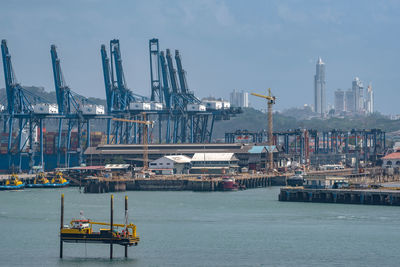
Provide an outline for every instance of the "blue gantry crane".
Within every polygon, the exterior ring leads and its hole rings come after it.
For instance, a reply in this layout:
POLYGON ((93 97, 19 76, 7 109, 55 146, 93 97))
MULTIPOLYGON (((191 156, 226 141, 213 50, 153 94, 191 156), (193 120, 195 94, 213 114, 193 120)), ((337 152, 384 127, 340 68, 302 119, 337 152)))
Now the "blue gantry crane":
MULTIPOLYGON (((84 98, 78 96, 72 92, 66 83, 62 72, 60 60, 57 53, 56 47, 53 43, 50 50, 52 62, 52 66, 58 109, 58 114, 63 116, 59 116, 58 137, 56 148, 57 148, 57 166, 60 166, 61 162, 61 148, 65 148, 65 154, 64 163, 66 167, 69 165, 70 154, 74 152, 71 149, 71 132, 75 125, 78 129, 77 137, 78 139, 78 150, 74 153, 78 153, 78 160, 79 164, 83 163, 83 153, 81 145, 82 127, 83 119, 81 110, 82 100, 84 98), (64 147, 62 144, 63 120, 67 120, 68 127, 64 141, 64 147)), ((88 128, 90 133, 90 125, 89 123, 88 128)))
MULTIPOLYGON (((100 46, 107 103, 106 115, 97 115, 97 113, 85 113, 85 105, 89 100, 73 92, 65 82, 56 46, 52 45, 50 50, 55 89, 56 93, 57 107, 49 101, 41 99, 22 87, 16 79, 6 41, 2 40, 2 54, 7 96, 7 110, 1 116, 6 119, 4 124, 8 129, 8 143, 7 152, 10 164, 20 168, 22 156, 28 155, 30 168, 35 165, 35 150, 40 151, 39 165, 44 167, 43 143, 44 120, 58 120, 58 137, 56 141, 57 165, 61 167, 62 153, 65 152, 64 164, 68 168, 71 155, 77 155, 79 164, 84 162, 82 141, 84 134, 85 123, 87 128, 87 141, 86 146, 90 146, 90 120, 95 119, 107 119, 107 143, 140 143, 143 138, 143 133, 136 123, 131 121, 143 119, 145 115, 150 120, 158 120, 158 143, 188 143, 211 142, 214 120, 230 117, 231 110, 215 110, 206 108, 189 88, 179 51, 175 49, 175 64, 170 50, 160 51, 159 40, 154 38, 149 41, 151 93, 149 98, 134 93, 128 89, 124 74, 119 39, 110 40, 109 55, 105 45, 100 46), (75 150, 71 148, 71 132, 77 128, 78 148, 75 150), (45 105, 52 106, 52 112, 47 111, 37 111, 38 106, 45 105), (39 147, 33 140, 34 133, 39 127, 39 147)), ((153 132, 148 132, 151 137, 153 132)))
POLYGON ((39 147, 40 156, 39 159, 39 165, 42 169, 44 166, 43 128, 43 122, 47 115, 43 113, 35 111, 36 102, 41 102, 41 105, 49 105, 51 102, 38 96, 26 90, 18 83, 12 66, 11 57, 6 40, 2 40, 1 46, 7 98, 7 113, 8 135, 8 143, 7 152, 9 160, 9 166, 16 171, 21 171, 22 157, 28 155, 29 159, 29 167, 32 168, 35 164, 35 152, 36 148, 34 142, 34 131, 36 132, 38 127, 40 136, 39 147), (18 125, 17 131, 14 131, 14 124, 18 125))
MULTIPOLYGON (((32 106, 25 94, 25 91, 17 80, 12 66, 11 55, 8 48, 6 40, 2 40, 1 45, 3 64, 5 81, 7 100, 7 108, 8 116, 7 120, 8 124, 8 133, 9 131, 7 152, 9 161, 9 166, 19 166, 16 168, 20 171, 22 158, 22 151, 26 142, 23 142, 22 136, 24 128, 29 127, 30 131, 33 131, 31 119, 32 106), (18 134, 15 139, 13 136, 14 129, 13 129, 15 120, 17 121, 18 127, 18 134)), ((34 146, 32 140, 29 140, 30 146, 34 146)), ((33 149, 29 149, 29 153, 33 153, 33 149)), ((30 154, 31 158, 33 162, 33 154, 30 154)))
POLYGON ((84 162, 83 153, 83 146, 82 142, 83 136, 83 130, 86 126, 86 147, 90 147, 91 127, 91 120, 100 119, 110 120, 112 117, 97 112, 97 106, 90 102, 87 98, 72 91, 66 83, 63 74, 61 67, 61 63, 57 53, 56 46, 52 44, 51 49, 51 54, 53 74, 57 99, 59 124, 58 129, 57 152, 57 164, 59 167, 60 163, 62 149, 66 150, 65 151, 64 163, 67 168, 70 164, 70 157, 72 154, 76 154, 78 158, 78 164, 82 164, 84 162), (75 126, 77 129, 77 149, 71 149, 71 132, 75 126), (65 139, 62 138, 63 126, 63 121, 67 120, 67 127, 65 139))
MULTIPOLYGON (((161 77, 161 67, 160 56, 159 43, 158 39, 154 38, 149 40, 150 68, 151 91, 151 95, 150 100, 154 103, 160 103, 164 107, 166 107, 166 103, 164 101, 164 97, 170 97, 164 95, 161 86, 162 82, 161 77)), ((170 115, 165 116, 164 112, 157 111, 158 127, 158 135, 159 143, 162 143, 162 128, 163 120, 170 115)))
MULTIPOLYGON (((107 101, 107 114, 117 118, 136 119, 140 116, 138 112, 130 112, 130 103, 142 101, 149 101, 146 97, 136 94, 129 90, 126 84, 123 68, 119 40, 114 39, 110 41, 110 58, 108 57, 105 45, 101 45, 101 51, 103 71, 107 101)), ((138 142, 137 138, 138 128, 136 123, 133 123, 108 119, 107 128, 107 143, 125 143, 138 142), (132 141, 132 129, 134 132, 132 141)))

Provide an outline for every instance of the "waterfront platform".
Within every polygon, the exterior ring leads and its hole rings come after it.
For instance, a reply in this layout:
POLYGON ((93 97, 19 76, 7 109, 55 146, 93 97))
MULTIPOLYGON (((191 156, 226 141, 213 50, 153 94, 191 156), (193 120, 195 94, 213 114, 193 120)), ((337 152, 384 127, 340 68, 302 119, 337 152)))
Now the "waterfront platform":
POLYGON ((331 203, 354 204, 379 205, 387 205, 400 206, 400 190, 390 189, 318 189, 306 189, 302 187, 282 187, 280 190, 279 201, 304 202, 331 203))
MULTIPOLYGON (((86 193, 102 193, 132 190, 141 191, 213 191, 223 191, 223 181, 222 177, 215 177, 211 176, 197 177, 186 175, 170 176, 158 176, 153 178, 111 179, 93 177, 85 179, 84 185, 86 193)), ((248 175, 232 176, 241 187, 246 189, 273 186, 282 186, 286 184, 287 176, 275 176, 263 174, 257 175, 248 175)))

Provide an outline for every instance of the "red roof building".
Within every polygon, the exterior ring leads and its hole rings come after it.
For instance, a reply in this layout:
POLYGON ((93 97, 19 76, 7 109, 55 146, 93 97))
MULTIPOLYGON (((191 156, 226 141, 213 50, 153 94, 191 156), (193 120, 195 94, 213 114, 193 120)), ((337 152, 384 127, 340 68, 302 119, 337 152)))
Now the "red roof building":
POLYGON ((382 167, 385 168, 392 168, 396 167, 400 168, 400 152, 396 152, 389 154, 382 158, 383 162, 382 167))

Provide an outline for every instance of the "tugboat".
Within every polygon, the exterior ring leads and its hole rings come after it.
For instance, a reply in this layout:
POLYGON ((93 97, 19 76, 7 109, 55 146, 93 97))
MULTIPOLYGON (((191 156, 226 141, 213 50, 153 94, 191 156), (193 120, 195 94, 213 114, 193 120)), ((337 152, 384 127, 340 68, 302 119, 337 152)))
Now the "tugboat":
POLYGON ((69 183, 71 182, 64 178, 62 172, 57 172, 55 175, 55 176, 48 185, 45 186, 47 187, 65 187, 69 185, 69 183))
POLYGON ((237 191, 239 189, 239 185, 235 180, 233 177, 224 176, 226 177, 222 177, 223 191, 237 191))
POLYGON ((33 188, 40 188, 49 187, 50 183, 48 179, 45 176, 44 172, 40 172, 35 178, 33 184, 26 184, 26 187, 33 188))
POLYGON ((127 224, 113 224, 113 231, 110 230, 110 228, 104 229, 99 229, 99 231, 94 231, 92 225, 110 226, 110 223, 96 222, 86 219, 82 219, 76 220, 72 220, 69 225, 64 225, 60 232, 60 237, 63 242, 74 243, 91 243, 118 244, 124 246, 137 246, 140 239, 136 232, 136 227, 133 223, 127 224), (118 228, 123 228, 119 232, 118 228))
POLYGON ((0 185, 0 190, 20 190, 24 189, 25 185, 22 181, 21 182, 16 174, 12 174, 7 180, 5 180, 4 184, 0 185))

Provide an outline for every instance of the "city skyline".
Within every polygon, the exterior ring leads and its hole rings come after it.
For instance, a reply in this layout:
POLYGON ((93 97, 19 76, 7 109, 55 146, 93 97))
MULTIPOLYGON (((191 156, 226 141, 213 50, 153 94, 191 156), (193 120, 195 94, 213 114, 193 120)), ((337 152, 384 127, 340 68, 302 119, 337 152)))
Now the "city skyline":
MULTIPOLYGON (((150 95, 150 84, 148 42, 150 38, 159 37, 161 49, 169 48, 180 50, 190 89, 200 98, 215 94, 225 97, 235 88, 244 88, 249 91, 263 93, 270 87, 277 98, 276 109, 281 110, 312 102, 314 81, 316 55, 320 55, 328 65, 329 74, 326 78, 327 99, 333 99, 334 89, 341 88, 356 76, 372 80, 375 88, 379 88, 379 94, 375 98, 376 109, 383 113, 400 113, 392 93, 396 92, 397 76, 399 38, 395 33, 400 25, 400 3, 393 1, 320 1, 311 2, 291 1, 254 1, 252 5, 237 1, 172 1, 166 2, 155 0, 141 2, 132 0, 123 7, 110 2, 89 0, 60 2, 46 1, 2 1, 0 13, 1 39, 7 39, 13 59, 14 68, 20 84, 42 86, 48 91, 54 91, 50 54, 50 44, 56 44, 62 61, 64 76, 71 89, 80 94, 105 98, 104 84, 101 69, 100 46, 115 38, 120 39, 123 62, 127 84, 137 94, 150 95), (254 47, 262 43, 262 52, 254 47), (118 14, 118 18, 111 14, 118 14)), ((249 100, 255 108, 262 108, 266 104, 261 100, 249 96, 249 100)), ((0 87, 4 88, 4 77, 0 74, 0 87)))
POLYGON ((344 113, 351 114, 370 114, 375 112, 374 107, 374 97, 372 85, 370 82, 367 88, 364 88, 363 82, 361 81, 359 77, 355 77, 352 82, 352 88, 345 90, 339 89, 335 90, 334 95, 334 109, 336 114, 340 114, 344 113))

